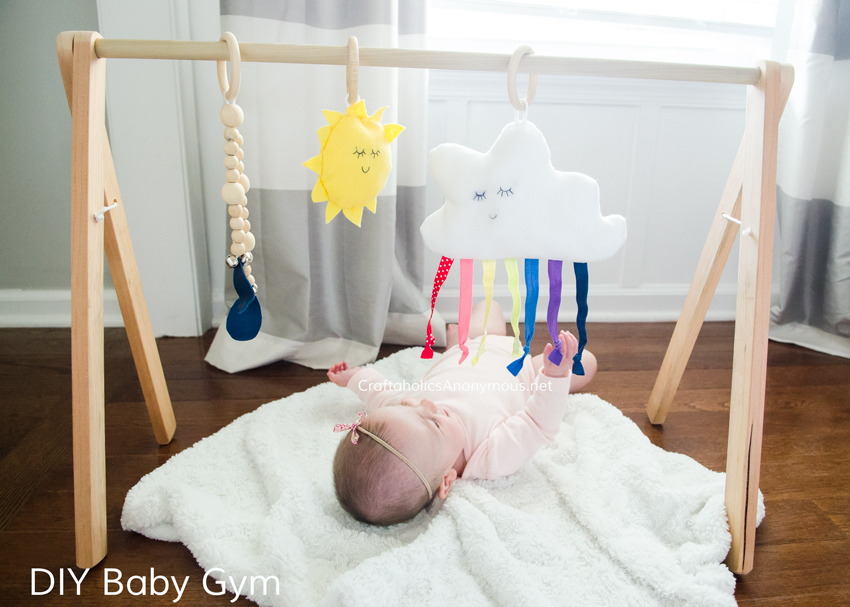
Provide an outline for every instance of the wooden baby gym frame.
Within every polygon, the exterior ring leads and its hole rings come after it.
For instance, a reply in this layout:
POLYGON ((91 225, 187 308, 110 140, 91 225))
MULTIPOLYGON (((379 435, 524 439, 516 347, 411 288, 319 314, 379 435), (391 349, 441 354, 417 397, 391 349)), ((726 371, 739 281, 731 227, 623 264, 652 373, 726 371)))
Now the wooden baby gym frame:
MULTIPOLYGON (((727 565, 738 574, 752 570, 760 467, 767 358, 767 340, 774 223, 778 124, 794 80, 793 66, 766 60, 750 68, 525 55, 522 59, 519 72, 743 84, 748 86, 745 132, 717 210, 700 261, 648 403, 647 412, 652 423, 661 424, 666 418, 735 238, 741 230, 725 498, 732 539, 727 565)), ((103 39, 97 32, 62 32, 57 39, 57 55, 72 115, 72 388, 74 476, 77 566, 92 567, 106 556, 106 526, 103 321, 103 254, 105 250, 157 442, 167 445, 175 430, 175 421, 137 269, 105 127, 105 58, 133 58, 228 61, 227 42, 212 42, 103 39)), ((489 71, 506 71, 511 55, 379 48, 359 48, 359 64, 370 66, 489 71)), ((351 47, 240 43, 241 61, 339 65, 348 65, 351 47)))

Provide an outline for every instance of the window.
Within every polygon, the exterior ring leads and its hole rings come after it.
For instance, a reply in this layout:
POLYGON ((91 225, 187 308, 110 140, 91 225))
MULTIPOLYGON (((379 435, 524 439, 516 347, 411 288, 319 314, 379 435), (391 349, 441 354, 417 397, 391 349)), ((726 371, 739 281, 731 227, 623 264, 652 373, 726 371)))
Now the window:
POLYGON ((520 44, 529 43, 538 54, 750 66, 758 59, 775 57, 774 37, 778 17, 792 0, 430 0, 428 15, 429 46, 434 49, 510 53, 520 44))

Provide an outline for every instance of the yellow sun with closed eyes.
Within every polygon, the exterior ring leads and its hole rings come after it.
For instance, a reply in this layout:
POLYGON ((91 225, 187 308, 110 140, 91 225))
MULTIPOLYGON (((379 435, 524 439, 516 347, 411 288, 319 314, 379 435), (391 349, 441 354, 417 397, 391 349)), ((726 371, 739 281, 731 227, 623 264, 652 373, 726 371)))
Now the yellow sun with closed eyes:
POLYGON ((384 187, 392 165, 391 143, 405 127, 397 124, 382 125, 380 121, 386 106, 378 110, 371 116, 366 115, 365 101, 361 100, 347 108, 345 113, 326 110, 322 111, 329 124, 318 129, 321 153, 302 164, 319 174, 311 196, 313 202, 327 202, 325 217, 327 224, 341 211, 352 223, 360 227, 364 207, 375 213, 378 194, 384 187))

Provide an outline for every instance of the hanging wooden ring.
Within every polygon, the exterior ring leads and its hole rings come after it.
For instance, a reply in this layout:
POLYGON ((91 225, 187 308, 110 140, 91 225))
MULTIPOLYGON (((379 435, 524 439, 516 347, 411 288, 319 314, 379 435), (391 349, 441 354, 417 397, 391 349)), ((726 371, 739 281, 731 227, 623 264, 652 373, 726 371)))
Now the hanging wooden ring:
POLYGON ((219 85, 222 93, 228 102, 234 102, 238 94, 241 82, 241 57, 239 45, 234 35, 230 32, 224 32, 219 40, 226 41, 230 57, 231 69, 231 79, 229 84, 226 69, 226 61, 217 61, 217 73, 219 85))
POLYGON ((346 64, 346 84, 348 96, 348 104, 352 105, 359 101, 358 87, 359 69, 359 50, 357 38, 352 35, 348 41, 348 60, 346 64))
POLYGON ((517 72, 519 63, 522 57, 527 54, 534 54, 534 50, 529 45, 522 45, 515 50, 510 60, 507 73, 507 79, 508 95, 513 107, 519 111, 526 111, 535 97, 538 79, 538 75, 534 73, 529 74, 529 79, 527 91, 525 97, 521 99, 518 97, 516 84, 517 72))

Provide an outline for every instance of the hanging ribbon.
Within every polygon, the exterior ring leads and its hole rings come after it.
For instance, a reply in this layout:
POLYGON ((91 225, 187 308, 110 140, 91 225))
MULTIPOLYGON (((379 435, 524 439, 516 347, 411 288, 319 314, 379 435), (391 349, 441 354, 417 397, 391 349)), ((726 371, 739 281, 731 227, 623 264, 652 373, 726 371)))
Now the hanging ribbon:
POLYGON ((563 359, 563 355, 561 351, 561 342, 559 338, 558 327, 558 314, 561 300, 562 282, 562 268, 563 262, 560 260, 549 260, 548 264, 549 282, 550 291, 547 315, 547 323, 554 347, 548 358, 554 365, 559 365, 563 359))
POLYGON ((486 350, 485 344, 487 333, 487 325, 489 317, 493 294, 493 286, 495 274, 495 260, 490 260, 483 260, 482 264, 483 268, 483 283, 485 291, 485 303, 484 326, 484 332, 481 338, 478 351, 473 359, 471 364, 475 367, 480 357, 486 350))
POLYGON ((525 345, 521 356, 509 364, 507 368, 516 377, 523 367, 524 358, 530 354, 530 346, 534 336, 536 319, 536 313, 539 289, 539 280, 538 275, 539 263, 539 259, 525 259, 525 274, 526 292, 525 315, 525 345))
POLYGON ((586 324, 586 320, 588 313, 587 297, 589 284, 587 263, 574 263, 574 271, 576 279, 576 298, 578 309, 576 322, 579 335, 578 353, 573 357, 573 365, 572 370, 573 374, 582 376, 585 374, 581 360, 583 351, 587 342, 586 324))
POLYGON ((519 326, 518 322, 520 313, 521 299, 519 288, 519 282, 517 258, 506 258, 504 261, 506 270, 508 275, 508 284, 512 299, 511 324, 514 335, 512 358, 517 358, 522 351, 519 336, 519 326))
POLYGON ((458 333, 459 347, 462 352, 459 362, 460 365, 468 357, 469 351, 466 342, 468 337, 472 304, 473 261, 470 259, 460 259, 460 292, 458 326, 458 333))
POLYGON ((442 255, 437 272, 434 278, 431 300, 431 311, 427 326, 427 332, 426 345, 422 352, 420 357, 424 359, 429 359, 433 358, 433 352, 432 347, 435 343, 432 330, 432 321, 434 313, 436 301, 440 290, 447 277, 454 260, 442 255))

